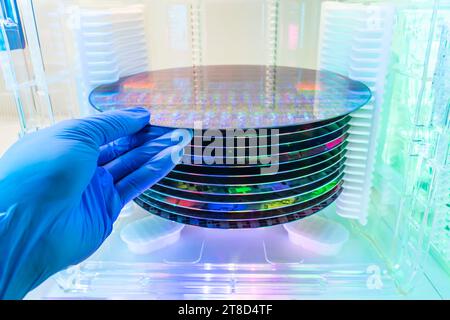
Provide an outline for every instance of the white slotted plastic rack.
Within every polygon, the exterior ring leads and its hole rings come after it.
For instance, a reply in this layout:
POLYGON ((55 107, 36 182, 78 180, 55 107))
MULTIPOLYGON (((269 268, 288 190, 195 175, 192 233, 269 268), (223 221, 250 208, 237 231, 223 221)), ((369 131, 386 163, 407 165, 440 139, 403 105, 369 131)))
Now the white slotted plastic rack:
POLYGON ((145 25, 145 15, 144 6, 139 5, 123 6, 105 8, 101 7, 85 8, 73 13, 77 16, 75 19, 78 25, 76 39, 79 55, 80 75, 81 93, 80 102, 83 107, 92 109, 89 105, 87 97, 92 89, 101 84, 115 82, 120 78, 129 75, 147 71, 149 67, 149 56, 147 48, 145 25))
POLYGON ((352 114, 351 127, 350 132, 343 192, 337 201, 337 213, 344 217, 357 220, 362 224, 366 224, 374 166, 377 132, 380 113, 386 80, 390 44, 392 37, 394 18, 394 7, 388 4, 378 5, 370 5, 329 2, 323 2, 322 9, 319 49, 320 58, 319 65, 320 69, 333 71, 363 82, 370 87, 374 98, 365 106, 352 114))

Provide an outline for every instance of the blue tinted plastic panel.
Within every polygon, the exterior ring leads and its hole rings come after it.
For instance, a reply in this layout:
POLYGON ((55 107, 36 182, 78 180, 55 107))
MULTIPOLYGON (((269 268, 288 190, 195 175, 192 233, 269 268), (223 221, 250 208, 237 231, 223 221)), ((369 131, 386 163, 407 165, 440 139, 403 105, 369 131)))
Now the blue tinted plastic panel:
MULTIPOLYGON (((0 0, 0 2, 3 18, 4 16, 4 26, 5 32, 9 46, 9 50, 23 49, 25 48, 25 44, 21 22, 16 0, 0 0)), ((7 48, 3 33, 0 33, 0 50, 3 51, 7 48)))

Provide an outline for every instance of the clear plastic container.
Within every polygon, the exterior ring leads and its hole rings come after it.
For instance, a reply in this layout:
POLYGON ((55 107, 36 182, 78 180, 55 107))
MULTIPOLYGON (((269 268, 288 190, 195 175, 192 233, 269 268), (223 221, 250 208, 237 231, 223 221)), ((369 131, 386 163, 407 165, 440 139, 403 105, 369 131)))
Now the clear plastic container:
MULTIPOLYGON (((133 213, 120 218, 113 234, 97 253, 87 261, 58 275, 57 285, 43 295, 48 297, 145 298, 354 298, 450 297, 450 281, 449 114, 450 0, 402 1, 236 0, 119 0, 111 1, 63 0, 18 0, 16 16, 4 11, 1 16, 3 87, 1 114, 2 122, 16 113, 22 133, 33 131, 63 119, 95 112, 87 98, 92 89, 101 84, 114 82, 124 76, 156 69, 215 64, 248 64, 288 66, 332 70, 368 84, 374 93, 372 102, 353 115, 344 190, 336 204, 318 215, 325 220, 304 234, 312 243, 332 246, 331 254, 297 245, 283 226, 251 230, 210 230, 187 226, 180 231, 179 238, 145 254, 132 253, 120 235, 125 226, 148 215, 136 207, 127 208, 133 213), (337 225, 341 233, 345 230, 347 237, 340 237, 334 245, 324 231, 337 225)), ((274 78, 268 67, 267 82, 274 78)))

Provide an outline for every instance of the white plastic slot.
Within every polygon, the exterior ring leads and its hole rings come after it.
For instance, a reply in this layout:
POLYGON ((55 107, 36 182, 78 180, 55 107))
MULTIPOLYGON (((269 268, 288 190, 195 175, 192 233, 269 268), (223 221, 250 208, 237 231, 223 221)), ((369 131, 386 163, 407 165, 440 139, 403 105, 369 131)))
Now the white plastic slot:
POLYGON ((376 146, 377 125, 383 96, 387 69, 388 57, 394 21, 394 6, 387 4, 365 5, 361 4, 328 2, 322 3, 319 68, 336 72, 365 83, 372 90, 373 98, 366 106, 352 114, 351 125, 346 157, 347 157, 344 180, 344 191, 337 201, 337 213, 342 216, 357 220, 362 224, 367 223, 367 215, 376 146))

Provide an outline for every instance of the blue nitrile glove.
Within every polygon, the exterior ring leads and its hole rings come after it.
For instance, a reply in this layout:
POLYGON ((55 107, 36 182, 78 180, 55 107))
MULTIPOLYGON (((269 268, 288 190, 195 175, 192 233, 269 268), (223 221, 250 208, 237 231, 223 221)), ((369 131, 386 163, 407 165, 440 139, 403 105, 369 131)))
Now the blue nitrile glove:
POLYGON ((143 107, 105 113, 84 119, 64 121, 52 127, 27 135, 11 147, 0 160, 0 299, 19 299, 53 274, 71 265, 79 263, 95 252, 112 231, 112 226, 123 206, 167 174, 181 157, 183 147, 191 140, 191 133, 183 132, 184 136, 173 141, 173 130, 148 126, 149 114, 143 107))

